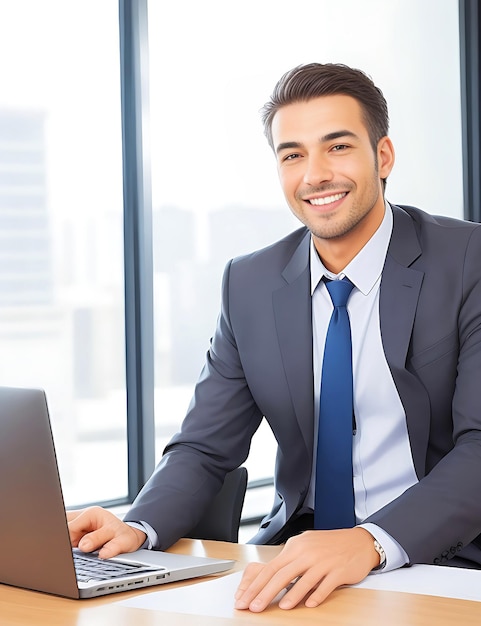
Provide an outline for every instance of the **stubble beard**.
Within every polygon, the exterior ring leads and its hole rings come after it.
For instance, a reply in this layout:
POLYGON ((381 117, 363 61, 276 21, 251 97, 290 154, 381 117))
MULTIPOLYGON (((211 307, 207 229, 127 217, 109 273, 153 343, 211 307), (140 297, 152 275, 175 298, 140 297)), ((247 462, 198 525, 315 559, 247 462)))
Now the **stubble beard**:
MULTIPOLYGON (((294 207, 290 207, 294 214, 310 231, 317 238, 327 240, 331 240, 340 238, 351 232, 358 227, 371 212, 379 198, 378 178, 375 178, 366 193, 366 197, 355 202, 351 207, 347 215, 341 217, 335 213, 333 214, 319 214, 317 219, 310 217, 305 211, 301 210, 304 204, 302 199, 303 191, 296 193, 295 199, 297 203, 294 207)), ((331 185, 322 187, 317 190, 310 190, 310 193, 325 193, 329 191, 336 191, 340 188, 331 185)), ((356 188, 353 184, 350 189, 346 188, 344 190, 350 193, 356 188)))

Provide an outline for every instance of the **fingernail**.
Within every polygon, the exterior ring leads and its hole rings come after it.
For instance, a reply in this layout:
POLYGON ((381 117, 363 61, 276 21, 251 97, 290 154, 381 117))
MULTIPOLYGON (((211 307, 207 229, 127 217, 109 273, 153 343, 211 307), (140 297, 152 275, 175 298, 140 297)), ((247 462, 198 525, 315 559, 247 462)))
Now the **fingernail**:
POLYGON ((318 605, 319 607, 319 602, 309 599, 307 601, 306 599, 305 606, 308 608, 316 608, 318 605))
POLYGON ((248 604, 244 601, 236 600, 234 604, 234 607, 235 609, 244 610, 248 608, 248 604))
POLYGON ((292 601, 282 599, 279 603, 279 608, 284 609, 291 609, 293 605, 292 601))
POLYGON ((255 612, 259 612, 263 610, 264 607, 261 601, 259 600, 253 600, 248 607, 251 611, 255 612))
POLYGON ((87 552, 91 551, 92 547, 92 545, 90 541, 88 540, 81 540, 79 543, 79 548, 83 551, 87 552))

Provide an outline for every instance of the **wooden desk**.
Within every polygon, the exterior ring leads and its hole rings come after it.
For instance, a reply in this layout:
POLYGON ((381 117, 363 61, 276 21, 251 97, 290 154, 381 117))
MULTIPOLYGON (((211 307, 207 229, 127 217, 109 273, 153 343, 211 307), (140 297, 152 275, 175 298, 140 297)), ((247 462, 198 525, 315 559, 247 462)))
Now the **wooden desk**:
MULTIPOLYGON (((337 590, 317 609, 298 608, 287 612, 273 606, 263 613, 253 614, 246 611, 233 611, 232 619, 200 616, 130 608, 118 605, 119 601, 144 593, 149 593, 195 582, 179 583, 132 592, 127 592, 90 600, 71 600, 0 585, 0 626, 236 626, 290 625, 355 626, 450 626, 457 624, 464 626, 478 626, 481 622, 481 603, 447 598, 349 588, 337 590)), ((242 569, 248 561, 267 561, 277 553, 279 547, 239 545, 220 542, 191 540, 183 539, 172 548, 173 552, 228 558, 234 558, 238 561, 234 569, 226 573, 242 569)))

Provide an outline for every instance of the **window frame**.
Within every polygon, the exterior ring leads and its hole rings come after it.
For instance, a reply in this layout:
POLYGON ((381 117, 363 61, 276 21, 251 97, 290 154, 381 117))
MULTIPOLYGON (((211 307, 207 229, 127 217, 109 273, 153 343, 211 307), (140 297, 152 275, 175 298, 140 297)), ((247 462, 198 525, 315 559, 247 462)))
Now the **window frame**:
POLYGON ((478 0, 459 0, 460 46, 461 109, 462 113, 463 184, 464 190, 464 219, 481 222, 481 111, 480 107, 481 93, 481 84, 479 73, 481 65, 480 46, 481 17, 478 0))

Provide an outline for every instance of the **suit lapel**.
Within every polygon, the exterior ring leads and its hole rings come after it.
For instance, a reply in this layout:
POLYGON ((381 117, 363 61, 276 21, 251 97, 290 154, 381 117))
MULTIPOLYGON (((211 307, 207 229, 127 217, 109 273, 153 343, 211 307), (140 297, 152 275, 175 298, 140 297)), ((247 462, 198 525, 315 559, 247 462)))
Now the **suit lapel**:
POLYGON ((423 272, 410 267, 422 252, 412 219, 407 213, 398 207, 392 206, 394 219, 393 231, 383 271, 380 294, 380 305, 381 335, 386 358, 403 405, 405 410, 414 464, 418 477, 422 477, 425 472, 426 451, 429 433, 429 399, 426 391, 418 379, 406 369, 406 362, 420 291, 424 276, 423 272))
POLYGON ((312 343, 312 320, 310 290, 310 278, 309 255, 310 233, 308 231, 286 266, 282 275, 287 284, 273 293, 273 308, 280 349, 290 394, 303 437, 309 454, 312 454, 313 430, 313 374, 312 343))

